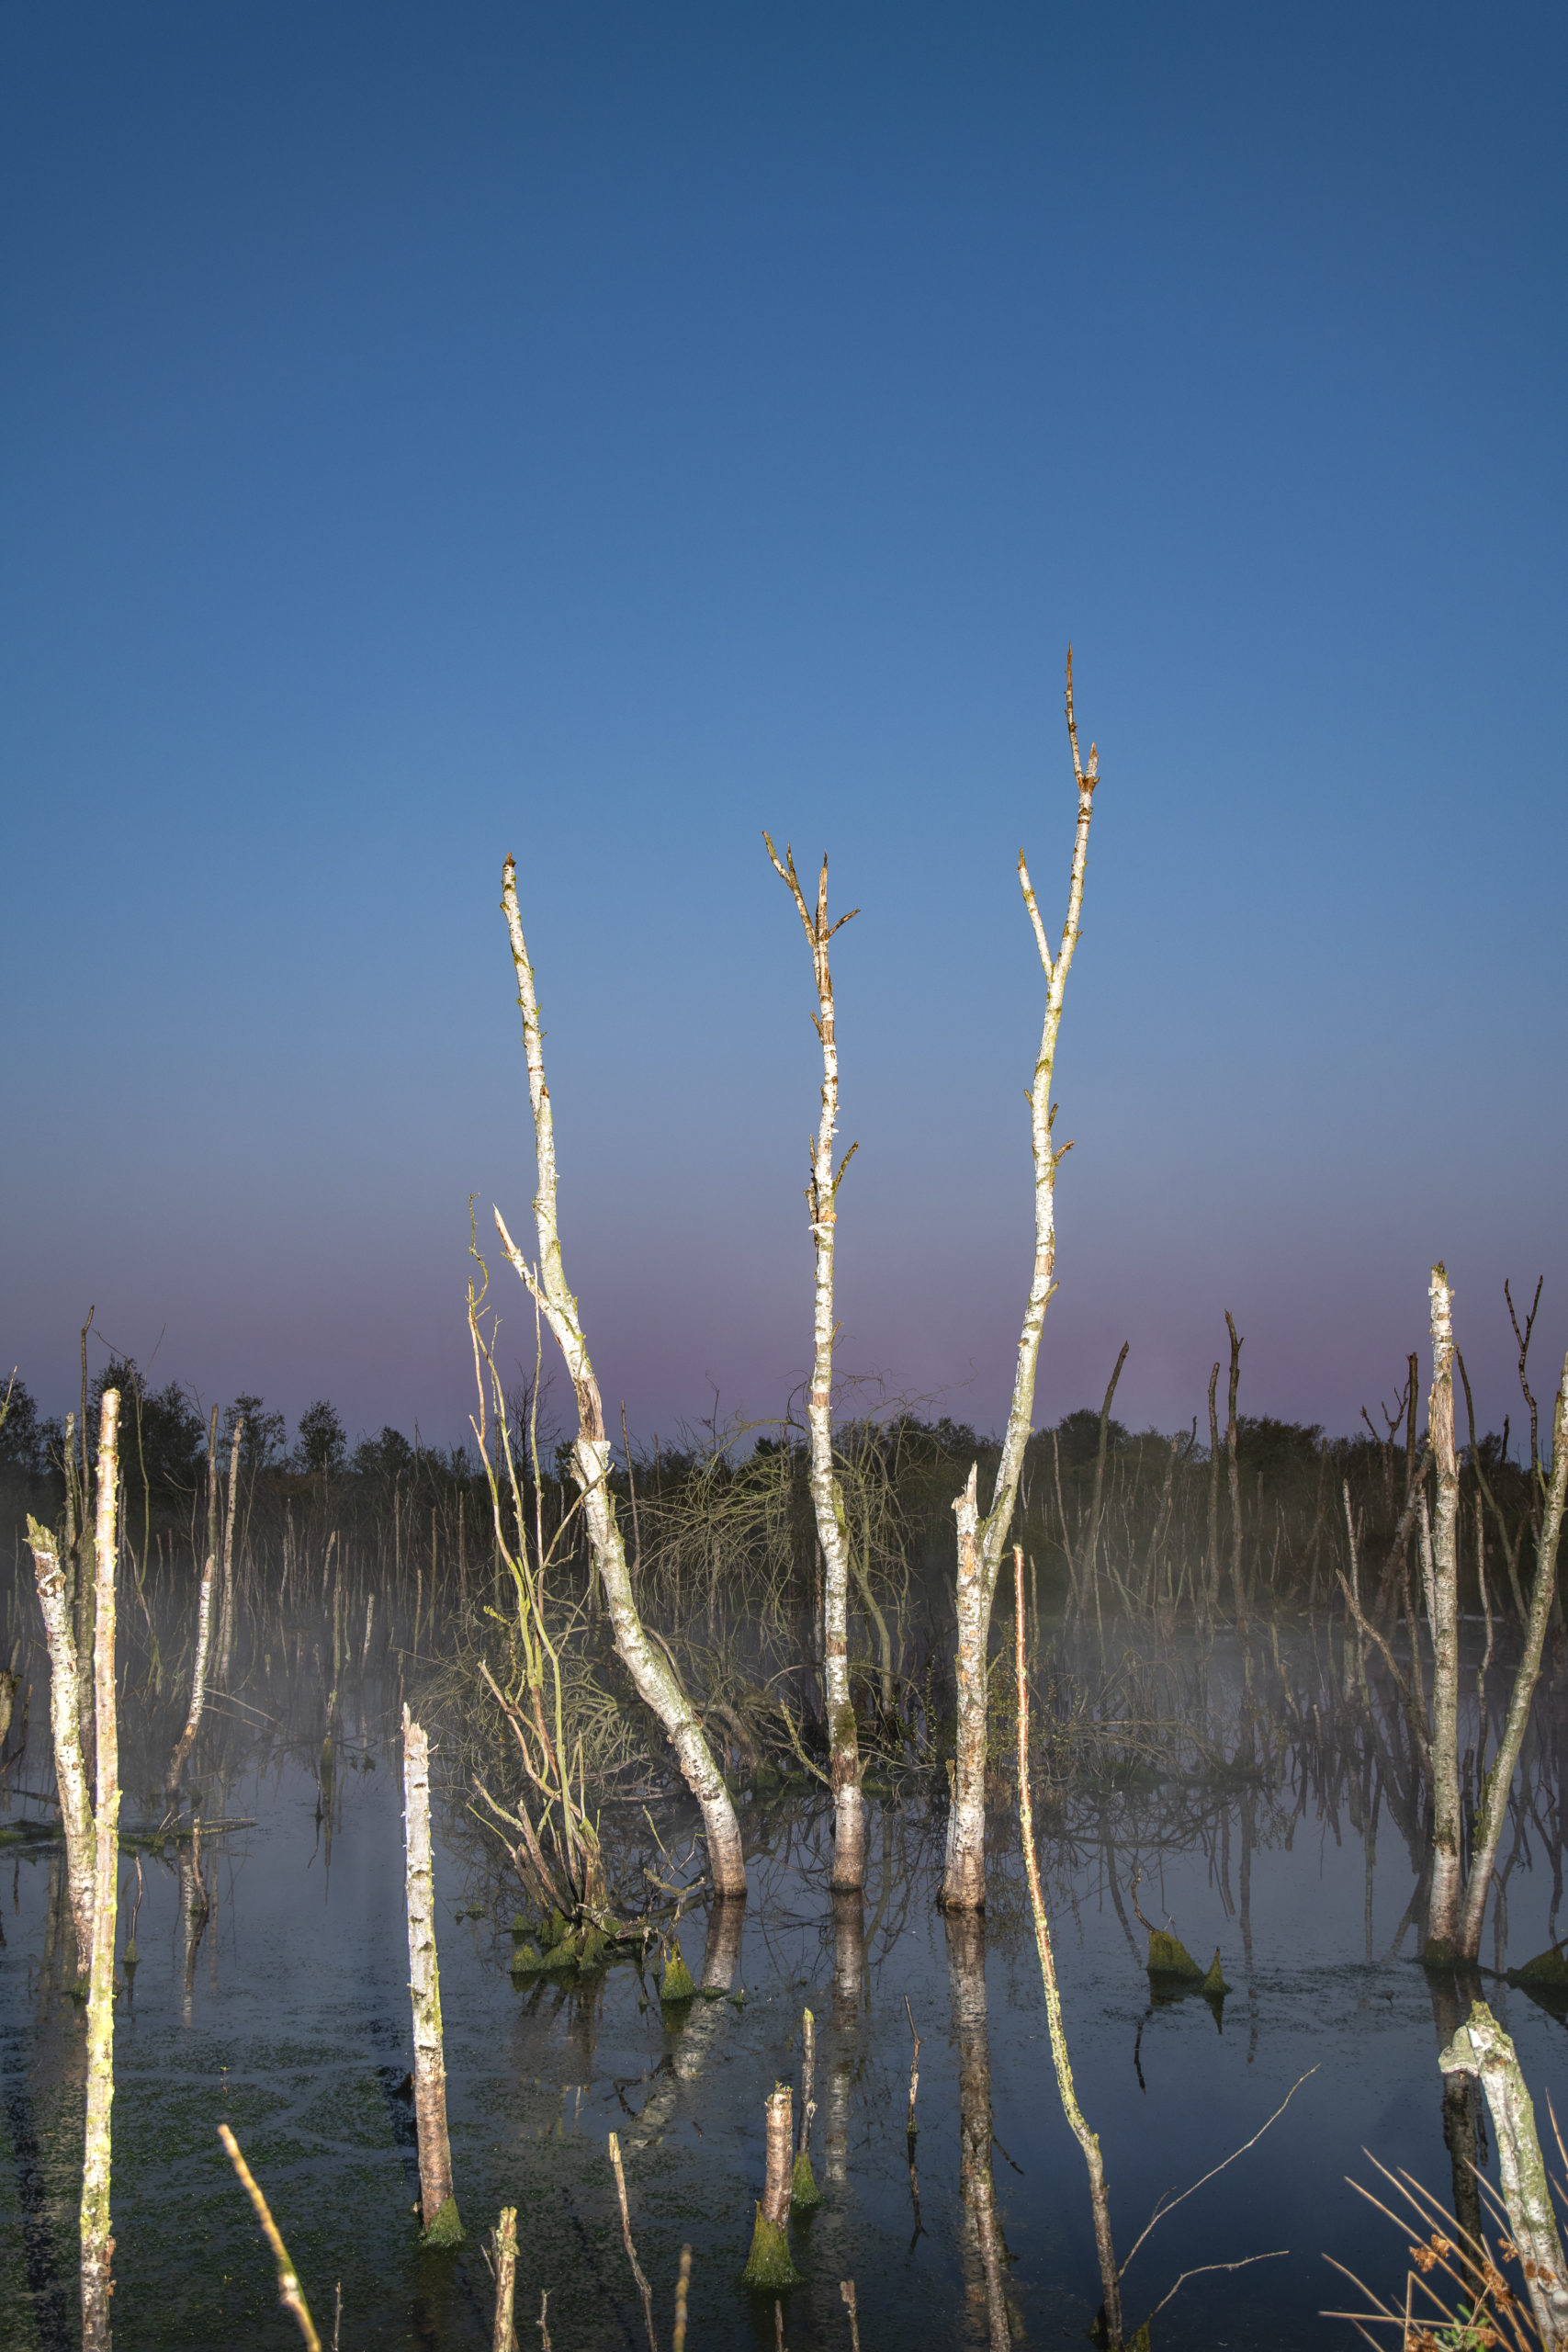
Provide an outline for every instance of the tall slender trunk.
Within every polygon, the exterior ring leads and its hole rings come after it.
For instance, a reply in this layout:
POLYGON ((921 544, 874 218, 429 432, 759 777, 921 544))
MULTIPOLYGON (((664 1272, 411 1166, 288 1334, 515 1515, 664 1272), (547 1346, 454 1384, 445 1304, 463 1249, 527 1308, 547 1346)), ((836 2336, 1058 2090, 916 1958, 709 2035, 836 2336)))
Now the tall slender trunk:
POLYGON ((87 2075, 83 2188, 80 2210, 81 2289, 84 2352, 111 2352, 111 2119, 114 2090, 114 1991, 119 1804, 116 1689, 116 1585, 119 1391, 107 1388, 102 1397, 97 1467, 94 1669, 96 1705, 96 1817, 94 1906, 86 2031, 87 2075))
POLYGON ((979 1521, 974 1469, 964 1496, 956 1502, 960 1626, 958 1668, 960 1690, 970 1690, 972 1715, 967 1733, 961 1719, 948 1828, 942 1904, 954 1907, 979 1907, 985 1897, 984 1804, 986 1681, 992 1602, 1008 1540, 1032 1419, 1034 1385, 1045 1313, 1055 1285, 1055 1191, 1056 1169, 1067 1148, 1054 1146, 1051 1088, 1066 979, 1078 937, 1089 834, 1099 773, 1097 749, 1092 742, 1086 763, 1080 759, 1073 697, 1071 651, 1068 648, 1066 713, 1077 795, 1077 814, 1066 920, 1053 957, 1022 853, 1018 863, 1021 888, 1047 984, 1042 1035, 1029 1098, 1034 1179, 1035 1250, 1018 1350, 1012 1395, 990 1510, 979 1521), (975 1578, 973 1596, 965 1602, 965 1574, 975 1578))
POLYGON ((181 1775, 198 1731, 204 1711, 217 1562, 215 1555, 209 1551, 203 1571, 198 1598, 197 1626, 192 1680, 192 1692, 186 1723, 172 1754, 165 1782, 165 1802, 172 1810, 178 1799, 181 1775))
POLYGON ((1564 2260, 1548 2170, 1540 2143, 1532 2103, 1513 2043, 1483 2003, 1476 2000, 1465 2023, 1438 2058, 1444 2075, 1459 2073, 1479 2076, 1491 2110, 1497 2150, 1500 2184, 1541 2345, 1552 2352, 1568 2344, 1568 2263, 1564 2260))
POLYGON ((496 1209, 495 1221, 509 1261, 537 1302, 563 1354, 577 1402, 579 1426, 571 1457, 593 1557, 604 1585, 615 1647, 639 1695, 658 1716, 703 1818, 715 1891, 722 1898, 744 1895, 747 1877, 735 1810, 691 1703, 669 1658, 649 1641, 640 1618, 609 1480, 611 1454, 602 1404, 575 1298, 566 1283, 557 1212, 557 1173, 552 1107, 545 1076, 538 1006, 516 899, 515 861, 509 855, 503 867, 503 898, 523 1019, 538 1174, 535 1210, 540 1256, 537 1269, 528 1266, 496 1209))
POLYGON ((1106 1391, 1100 1418, 1087 1566, 1087 1577, 1089 1587, 1094 1589, 1098 1567, 1098 1555, 1109 1426, 1115 1390, 1129 1351, 1130 1341, 1123 1341, 1106 1391))
POLYGON ((1221 1366, 1217 1360, 1213 1366, 1208 1392, 1208 1405, 1210 1437, 1208 1507, 1208 1585, 1210 1611, 1217 1608, 1220 1581, 1219 1505, 1221 1462, 1216 1404, 1216 1393, 1221 1366))
POLYGON ((849 1672, 848 1614, 851 1543, 833 1459, 832 1416, 836 1204, 841 1177, 856 1147, 835 1168, 834 1150, 839 1105, 839 1072, 829 943, 857 910, 829 925, 827 908, 828 862, 823 858, 815 910, 807 905, 789 847, 782 864, 764 831, 769 858, 793 895, 812 956, 818 1012, 813 1016, 822 1052, 820 1111, 807 1195, 815 1253, 813 1368, 808 1393, 808 1422, 811 1449, 810 1488, 825 1566, 825 1679, 834 1814, 833 1891, 863 1887, 865 1869, 865 1808, 861 1788, 861 1764, 849 1672))
POLYGON ((239 1484, 238 1474, 245 1423, 242 1416, 236 1421, 231 1441, 222 1555, 222 1574, 219 1639, 219 1679, 226 1686, 231 1662, 233 1635, 233 1548, 239 1484))
MULTIPOLYGON (((1433 1268, 1429 1289, 1433 1376, 1428 1407, 1428 1431, 1437 1474, 1437 1511, 1430 1535, 1432 1636, 1434 1647, 1434 1679, 1431 1715, 1433 1792, 1432 1863, 1424 1956, 1427 1967, 1450 1966, 1455 1957, 1462 1888, 1461 1825, 1458 1738, 1459 1662, 1457 1525, 1459 1480, 1454 1435, 1452 1291, 1441 1262, 1433 1268)), ((1412 1623, 1412 1675, 1420 1674, 1418 1628, 1412 1623)))
POLYGON ((1232 1521, 1232 1573, 1237 1632, 1245 1637, 1250 1628, 1246 1597, 1238 1461, 1238 1427, 1236 1408, 1239 1380, 1239 1357, 1243 1340, 1238 1337, 1230 1310, 1224 1314, 1230 1339, 1230 1359, 1226 1438, 1227 1474, 1232 1521))
POLYGON ((404 1704, 403 1724, 406 1853, 406 1901, 414 2054, 413 2088, 421 2188, 421 2215, 425 2244, 456 2245, 464 2236, 454 2195, 446 2115, 443 2032, 434 1918, 434 1875, 430 1823, 428 1737, 404 1704))
POLYGON ((1485 1780, 1472 1835, 1472 1862, 1460 1920, 1457 1949, 1461 1960, 1478 1959, 1486 1901, 1517 1766, 1523 1744, 1557 1590, 1556 1572, 1568 1480, 1568 1362, 1566 1358, 1555 1405, 1551 1473, 1547 1487, 1523 1649, 1516 1672, 1502 1738, 1485 1780))
POLYGON ((78 1667, 70 1609, 54 1536, 29 1515, 28 1528, 51 1668, 51 1713, 57 1785, 66 1847, 68 1887, 76 1940, 78 1971, 85 1973, 90 1963, 95 1875, 93 1817, 82 1748, 78 1690, 78 1667))

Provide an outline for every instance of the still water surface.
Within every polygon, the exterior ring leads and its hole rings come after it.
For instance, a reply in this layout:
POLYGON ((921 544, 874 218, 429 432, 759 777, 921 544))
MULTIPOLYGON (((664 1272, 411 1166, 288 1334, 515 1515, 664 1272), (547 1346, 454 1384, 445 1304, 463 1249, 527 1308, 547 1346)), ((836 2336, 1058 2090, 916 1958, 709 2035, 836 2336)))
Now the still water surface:
MULTIPOLYGON (((1014 2341, 1081 2345, 1100 2298, 1081 2157, 1059 2109, 1013 1826, 999 1814, 989 1914, 977 1935, 938 1914, 941 1824, 924 1801, 888 1799, 874 1807, 864 1906, 829 1898, 825 1819, 809 1795, 787 1789, 746 1816, 753 1889, 736 1938, 715 1935, 699 1907, 679 1928, 687 1962, 722 1996, 663 2014, 653 1979, 623 1963, 578 1990, 509 1975, 514 1904, 457 1800, 437 1822, 437 1883, 454 2173, 468 2244, 451 2258, 416 2245, 404 1928, 399 1754, 387 1711, 342 1744, 329 1822, 321 1820, 312 1740, 248 1742, 237 1713, 208 1817, 250 1823, 209 1842, 215 1901, 189 1969, 174 1862, 145 1858, 138 1966, 117 2022, 115 2338, 118 2351, 295 2344, 258 2233, 215 2135, 227 2120, 269 2195, 327 2342, 341 2287, 343 2348, 489 2346, 492 2291, 479 2242, 503 2202, 519 2207, 518 2341, 534 2344, 542 2290, 556 2351, 642 2345, 641 2313, 622 2247, 605 2136, 622 2135, 637 2242, 666 2344, 680 2247, 692 2245, 691 2346, 773 2346, 775 2318, 739 2286, 761 2179, 761 2102, 779 2075, 798 2075, 801 2008, 819 2024, 814 2167, 826 2201, 794 2234, 804 2282, 786 2301, 787 2343, 848 2346, 839 2281, 854 2278, 865 2347, 987 2343, 985 2284, 960 2190, 961 2105, 988 2097, 1014 2341), (922 2039, 915 2182, 905 2132, 912 2020, 922 2039)), ((1325 2252, 1387 2290, 1404 2278, 1404 2240, 1346 2186, 1372 2177, 1362 2147, 1449 2194, 1437 2046, 1450 2027, 1399 1929, 1415 1890, 1409 1850, 1385 1812, 1292 1784, 1289 1758, 1262 1781, 1111 1789, 1043 1825, 1042 1846, 1080 2098, 1104 2148, 1119 2251, 1126 2253, 1158 2199, 1221 2163, 1314 2071, 1259 2143, 1153 2233, 1123 2285, 1130 2330, 1184 2271, 1284 2248, 1279 2259, 1191 2278, 1154 2324, 1159 2347, 1348 2345, 1351 2330, 1318 2314, 1347 2301, 1325 2252), (1173 1923, 1204 1964, 1217 1943, 1232 1992, 1218 2013, 1201 1996, 1152 2002, 1130 1883, 1146 1917, 1173 1923)), ((58 1849, 21 1839, 0 1854, 0 2345, 49 2351, 75 2340, 74 2212, 80 2177, 81 2023, 50 1964, 58 1849)), ((1538 1823, 1508 1877, 1506 1947, 1487 1928, 1488 1959, 1517 1963, 1547 1944, 1556 1869, 1538 1823)), ((1566 2110, 1563 2025, 1519 1992, 1488 1984, 1537 2094, 1566 2110)), ((48 1815, 13 1786, 7 1826, 48 1815)))

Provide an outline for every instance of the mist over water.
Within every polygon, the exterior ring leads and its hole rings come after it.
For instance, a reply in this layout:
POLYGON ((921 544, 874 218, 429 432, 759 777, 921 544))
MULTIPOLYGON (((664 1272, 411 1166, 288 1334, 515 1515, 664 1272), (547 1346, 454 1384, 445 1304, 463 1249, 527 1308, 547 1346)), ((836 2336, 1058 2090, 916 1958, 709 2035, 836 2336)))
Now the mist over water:
MULTIPOLYGON (((993 1773, 988 1905, 979 1921, 938 1911, 946 1803, 932 1776, 872 1765, 869 1872, 863 1898, 829 1894, 830 1807, 816 1783, 730 1756, 751 1881, 745 1908, 671 1904, 651 1884, 701 1881, 694 1809, 645 1782, 598 1809, 613 1883, 636 1887, 701 1988, 690 2003, 660 2005, 657 1951, 587 1972, 514 1973, 513 1954, 539 1923, 464 1778, 469 1732, 427 1627, 414 1643, 410 1594, 364 1612, 319 1591, 243 1619, 227 1688, 210 1693, 175 1839, 156 1834, 188 1676, 189 1593, 153 1592, 166 1679, 159 1698, 132 1641, 124 1646, 121 1951, 141 1868, 134 1970, 122 1966, 116 2033, 114 2332, 123 2350, 291 2341, 262 2239, 216 2136, 227 2121, 266 2191, 324 2337, 341 2286, 343 2347, 490 2345, 493 2291, 480 2245, 502 2203, 519 2208, 518 2340, 530 2341, 543 2293, 555 2346, 605 2347, 643 2341, 605 2143, 620 2133, 636 2242, 666 2341, 682 2245, 692 2246, 691 2343, 772 2345, 773 2307, 739 2285, 762 2177, 762 2101, 779 2077, 799 2080, 802 2009, 818 2020, 814 2168, 824 2203, 792 2231, 802 2283, 784 2299, 788 2344, 845 2344, 840 2279, 853 2278, 864 2346, 989 2342, 973 2172, 988 2149, 1012 2340, 1082 2343, 1100 2300, 1084 2170, 1057 2101, 1006 1764, 993 1773), (434 1739, 437 1918, 455 2187, 468 2239, 454 2256, 418 2245, 398 1719, 401 1694, 419 1704, 434 1739), (915 2143, 906 2133, 912 2023, 921 2041, 915 2143), (188 1832, 201 1815, 199 1894, 188 1832)), ((1355 2301, 1325 2253, 1387 2291, 1404 2278, 1404 2244, 1345 2183, 1375 2178, 1362 2150, 1451 2195, 1438 2049, 1455 2025, 1415 1956, 1425 1850, 1389 1718, 1360 1709, 1343 1630, 1298 1619, 1162 1643, 1144 1623, 1108 1627, 1104 1644, 1033 1623, 1039 1844, 1080 2101, 1101 2141, 1122 2259, 1158 2201, 1221 2164, 1301 2086, 1258 2144, 1153 2231, 1123 2281, 1129 2332, 1184 2270, 1276 2256, 1190 2278, 1154 2324, 1160 2346, 1323 2345, 1350 2338, 1318 2312, 1355 2301), (1151 1984, 1142 1917, 1223 1966, 1224 1998, 1151 1984)), ((83 2031, 69 1984, 63 1855, 55 1836, 41 1647, 23 1640, 28 1745, 6 1765, 0 1871, 0 2292, 8 2346, 73 2343, 83 2031)), ((1500 1976, 1555 1937, 1562 1897, 1560 1688, 1541 1699, 1486 1939, 1487 1997, 1515 2039, 1540 2106, 1560 2078, 1563 2022, 1500 1976)))

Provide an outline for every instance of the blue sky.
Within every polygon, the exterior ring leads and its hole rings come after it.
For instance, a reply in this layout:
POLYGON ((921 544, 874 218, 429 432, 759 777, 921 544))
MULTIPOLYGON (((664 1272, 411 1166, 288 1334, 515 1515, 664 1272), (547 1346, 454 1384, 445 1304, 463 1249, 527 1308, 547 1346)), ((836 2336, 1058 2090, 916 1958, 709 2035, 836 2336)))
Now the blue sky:
POLYGON ((1424 1336, 1427 1268, 1444 1254, 1490 1421, 1513 1405, 1502 1277, 1547 1275, 1539 1385, 1568 1337, 1563 1184, 1565 21, 1549 7, 711 6, 13 9, 0 21, 4 766, 7 863, 0 1347, 51 1406, 65 1401, 80 1319, 208 1396, 333 1396, 351 1424, 461 1433, 468 1194, 526 1224, 533 1163, 498 881, 513 850, 549 1035, 568 1260, 605 1389, 646 1432, 709 1409, 776 1412, 809 1352, 809 1257, 800 1193, 816 1091, 807 951, 760 832, 830 857, 835 902, 864 909, 837 945, 846 1138, 862 1142, 840 1206, 841 1362, 985 1425, 1004 1405, 1031 1244, 1025 1089, 1042 989, 1012 867, 1021 842, 1048 908, 1061 907, 1074 808, 1059 706, 1066 640, 1104 773, 1060 1057, 1060 1278, 1041 1366, 1042 1419, 1097 1396, 1125 1337, 1124 1414, 1172 1425, 1199 1411, 1229 1306, 1246 1335, 1243 1404, 1349 1427, 1424 1336))

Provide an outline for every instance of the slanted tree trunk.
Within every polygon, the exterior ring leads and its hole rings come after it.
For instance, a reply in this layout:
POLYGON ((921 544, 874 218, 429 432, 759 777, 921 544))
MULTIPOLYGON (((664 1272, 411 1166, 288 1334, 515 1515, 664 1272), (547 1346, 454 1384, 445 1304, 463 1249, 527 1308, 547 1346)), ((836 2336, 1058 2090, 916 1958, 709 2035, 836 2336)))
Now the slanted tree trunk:
POLYGON ((1230 1343, 1230 1357, 1226 1436, 1227 1477, 1232 1522, 1232 1574, 1237 1633, 1245 1637, 1250 1629, 1246 1596, 1241 1504, 1239 1484, 1237 1405, 1240 1350, 1243 1344, 1229 1309, 1225 1314, 1230 1343))
POLYGON ((1438 2057, 1443 2075, 1466 2074, 1479 2076, 1490 2107, 1497 2149, 1499 2177, 1514 2243, 1517 2249, 1540 2342, 1551 2352, 1568 2344, 1568 2267, 1561 2243, 1548 2171, 1540 2143, 1531 2099, 1512 2041, 1483 2002, 1473 2003, 1469 2019, 1438 2057))
POLYGON ((405 1705, 403 1711, 407 1917, 414 2052, 413 2089, 421 2187, 421 2214, 425 2243, 445 2246, 458 2244, 464 2236, 454 2195, 446 2114, 443 2034, 434 1920, 434 1895, 430 1820, 428 1737, 405 1705))
POLYGON ((863 1887, 865 1868, 865 1815, 856 1723, 850 1685, 848 1641, 848 1591, 851 1570, 851 1544, 840 1487, 834 1471, 832 1425, 836 1204, 840 1182, 856 1146, 835 1169, 834 1148, 839 1102, 839 1074, 829 942, 858 909, 829 926, 827 909, 828 861, 823 859, 815 910, 807 906, 789 847, 782 864, 764 831, 769 858, 793 895, 811 950, 818 1009, 814 1020, 823 1053, 820 1113, 807 1195, 815 1253, 814 1363, 807 1400, 811 1452, 810 1489, 824 1564, 825 1678, 834 1812, 834 1850, 830 1886, 836 1892, 863 1887))
POLYGON ((975 1470, 958 1502, 959 1687, 971 1692, 967 1722, 962 1698, 942 1902, 956 1908, 980 1907, 985 1898, 984 1808, 986 1686, 991 1611, 1032 1427, 1035 1375, 1045 1313, 1055 1284, 1055 1183, 1057 1165, 1068 1146, 1054 1147, 1051 1085, 1066 980, 1077 939, 1093 796, 1099 778, 1097 750, 1092 743, 1086 762, 1080 761, 1073 698, 1070 648, 1065 705, 1078 802, 1066 921, 1054 958, 1023 856, 1019 857, 1020 880, 1048 986, 1042 1036, 1029 1097, 1034 1177, 1035 1252, 1019 1344, 1012 1395, 990 1510, 979 1519, 975 1470), (964 1599, 965 1575, 974 1579, 971 1598, 964 1599))
MULTIPOLYGON (((1455 1958, 1462 1889, 1461 1826, 1458 1739, 1459 1663, 1457 1527, 1459 1480, 1454 1435, 1452 1291, 1441 1262, 1433 1268, 1429 1289, 1433 1376, 1428 1407, 1428 1432, 1437 1475, 1437 1509, 1430 1539, 1434 1679, 1431 1721, 1433 1787, 1432 1859, 1424 1959, 1428 1967, 1450 1967, 1455 1958)), ((1418 1629, 1413 1624, 1412 1673, 1420 1674, 1418 1629)))
POLYGON ((1486 1902, 1517 1766, 1523 1744, 1557 1590, 1556 1573, 1568 1478, 1568 1362, 1565 1358, 1554 1411, 1551 1464, 1537 1544, 1535 1570, 1524 1642, 1498 1750, 1486 1775, 1472 1834, 1471 1868, 1461 1913, 1457 1942, 1458 1957, 1468 1962, 1478 1959, 1486 1902))
POLYGON ((1108 1434, 1114 1395, 1130 1347, 1130 1342, 1123 1341, 1103 1399, 1100 1420, 1090 1519, 1087 1574, 1089 1588, 1095 1590, 1098 1623, 1099 1605, 1097 1584, 1099 1543, 1103 1498, 1104 1476, 1108 1447, 1108 1434))
POLYGON ((116 1688, 116 1584, 119 1391, 107 1388, 102 1397, 97 1465, 95 1610, 96 1790, 95 1885, 86 2032, 87 2074, 83 2190, 80 2208, 80 2260, 83 2352, 111 2352, 111 2117, 114 2089, 114 2006, 119 1804, 116 1688))
POLYGON ((609 1481, 610 1452, 601 1398, 574 1296, 566 1283, 557 1212, 557 1175, 552 1108, 545 1076, 539 1012, 518 908, 514 859, 507 857, 503 870, 503 898, 523 1019, 538 1174, 535 1210, 540 1256, 537 1270, 529 1265, 513 1240, 498 1208, 494 1217, 507 1258, 536 1299, 563 1354, 576 1399, 580 1425, 571 1455, 591 1546, 607 1600, 615 1645, 639 1695, 658 1716, 702 1813, 715 1891, 722 1898, 744 1896, 747 1878, 735 1810, 694 1710, 667 1656, 649 1640, 637 1606, 609 1481))
POLYGON ((78 1971, 85 1973, 90 1964, 95 1872, 93 1819, 83 1754, 78 1694, 78 1668, 70 1606, 54 1536, 29 1515, 27 1527, 51 1667, 51 1714, 57 1782, 66 1848, 68 1886, 76 1941, 78 1971))
POLYGON ((186 1722, 171 1757, 165 1785, 165 1800, 172 1814, 178 1801, 181 1775, 197 1736, 204 1711, 217 1562, 215 1553, 209 1551, 199 1589, 197 1639, 192 1679, 192 1694, 186 1722))

